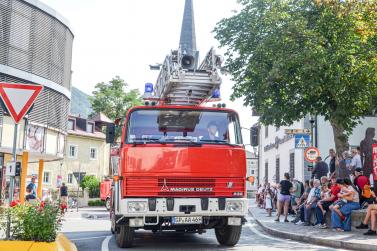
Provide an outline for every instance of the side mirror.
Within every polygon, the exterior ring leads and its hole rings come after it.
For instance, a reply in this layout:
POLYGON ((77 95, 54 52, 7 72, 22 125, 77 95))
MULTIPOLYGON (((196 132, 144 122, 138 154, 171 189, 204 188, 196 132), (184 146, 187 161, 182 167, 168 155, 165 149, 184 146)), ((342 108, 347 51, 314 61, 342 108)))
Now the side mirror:
POLYGON ((115 124, 111 123, 106 126, 106 143, 110 143, 111 144, 115 142, 115 124))
POLYGON ((259 145, 258 139, 259 133, 259 128, 257 127, 251 127, 250 130, 250 142, 251 146, 255 147, 259 145))

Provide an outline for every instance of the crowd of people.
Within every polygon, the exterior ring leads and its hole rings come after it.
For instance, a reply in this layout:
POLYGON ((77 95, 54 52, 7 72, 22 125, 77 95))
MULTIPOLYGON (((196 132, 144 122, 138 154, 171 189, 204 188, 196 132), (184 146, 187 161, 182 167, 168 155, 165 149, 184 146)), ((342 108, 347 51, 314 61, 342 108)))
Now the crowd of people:
POLYGON ((280 222, 280 216, 284 216, 284 222, 290 222, 287 215, 291 214, 296 217, 291 221, 297 225, 312 226, 324 229, 330 227, 326 225, 326 215, 331 213, 331 228, 337 231, 351 231, 351 215, 352 211, 362 208, 367 208, 367 213, 364 220, 356 228, 369 230, 363 235, 376 235, 377 207, 376 195, 373 191, 369 178, 363 175, 361 164, 360 156, 357 149, 352 150, 352 159, 348 157, 347 153, 343 153, 343 158, 337 159, 334 149, 330 149, 329 153, 330 159, 329 165, 319 156, 312 172, 312 179, 302 182, 286 173, 283 180, 276 184, 267 183, 258 187, 256 198, 258 206, 267 210, 269 216, 272 216, 272 212, 276 211, 276 222, 280 222), (371 220, 371 227, 368 229, 368 221, 371 220))

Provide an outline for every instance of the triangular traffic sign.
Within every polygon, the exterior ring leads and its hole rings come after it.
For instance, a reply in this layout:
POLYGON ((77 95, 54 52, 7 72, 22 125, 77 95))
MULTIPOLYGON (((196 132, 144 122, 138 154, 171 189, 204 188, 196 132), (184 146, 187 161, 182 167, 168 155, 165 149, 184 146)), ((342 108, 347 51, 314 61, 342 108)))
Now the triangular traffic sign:
POLYGON ((40 85, 23 84, 19 84, 7 83, 0 82, 0 94, 3 101, 10 114, 17 124, 25 115, 33 104, 36 99, 44 87, 40 85))

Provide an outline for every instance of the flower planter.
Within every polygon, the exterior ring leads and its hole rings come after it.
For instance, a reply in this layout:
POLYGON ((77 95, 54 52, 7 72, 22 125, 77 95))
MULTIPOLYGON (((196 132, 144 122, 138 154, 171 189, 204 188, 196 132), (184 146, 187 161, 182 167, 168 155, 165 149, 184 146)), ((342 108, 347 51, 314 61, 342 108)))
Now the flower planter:
POLYGON ((65 235, 60 233, 61 234, 58 234, 56 239, 55 242, 51 242, 49 243, 45 242, 23 241, 15 241, 1 240, 0 243, 0 250, 8 251, 77 251, 75 244, 70 241, 65 235))

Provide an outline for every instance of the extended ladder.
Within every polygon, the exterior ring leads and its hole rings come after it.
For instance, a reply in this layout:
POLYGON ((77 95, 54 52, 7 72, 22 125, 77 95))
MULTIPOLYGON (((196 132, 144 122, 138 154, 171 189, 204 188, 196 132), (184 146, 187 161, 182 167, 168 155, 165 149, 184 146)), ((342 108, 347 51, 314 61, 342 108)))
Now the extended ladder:
POLYGON ((172 52, 165 59, 156 83, 154 89, 154 97, 166 104, 179 105, 198 105, 208 101, 212 98, 214 93, 220 88, 221 82, 221 78, 218 73, 218 70, 221 66, 221 57, 215 54, 215 50, 211 48, 198 69, 185 69, 182 63, 182 61, 186 55, 181 54, 180 49, 172 52))

